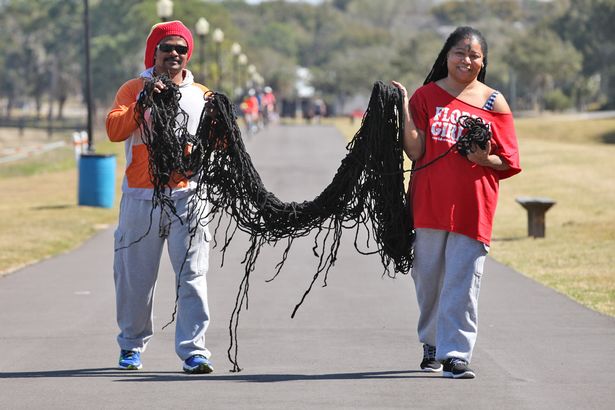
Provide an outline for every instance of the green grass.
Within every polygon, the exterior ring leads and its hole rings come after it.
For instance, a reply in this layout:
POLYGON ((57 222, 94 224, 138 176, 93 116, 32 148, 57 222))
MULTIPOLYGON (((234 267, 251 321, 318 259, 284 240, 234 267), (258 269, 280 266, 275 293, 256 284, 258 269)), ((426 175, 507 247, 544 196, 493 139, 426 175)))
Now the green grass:
MULTIPOLYGON (((77 206, 78 174, 72 150, 63 148, 9 164, 0 164, 0 190, 11 193, 0 204, 0 274, 10 272, 18 268, 45 258, 73 249, 100 229, 116 222, 119 200, 119 191, 117 194, 115 207, 110 209, 81 206, 77 206)), ((114 144, 103 142, 98 145, 97 153, 118 153, 117 188, 123 174, 123 163, 122 144, 114 144)))
MULTIPOLYGON (((516 120, 523 173, 500 182, 501 191, 495 221, 491 257, 599 312, 615 316, 615 205, 615 129, 615 119, 601 120, 575 120, 568 117, 544 117, 516 120), (553 198, 557 203, 546 215, 546 238, 536 239, 527 236, 527 213, 514 199, 520 196, 539 196, 553 198)), ((351 138, 361 124, 351 124, 347 119, 340 119, 335 123, 347 138, 351 138)))
POLYGON ((562 121, 548 120, 542 123, 533 119, 517 121, 523 172, 516 177, 502 181, 500 201, 494 228, 493 256, 500 261, 598 311, 615 316, 615 207, 615 178, 615 164, 612 159, 615 154, 615 145, 604 143, 615 131, 615 120, 585 121, 562 121), (526 211, 513 201, 516 196, 547 196, 558 202, 546 215, 546 237, 542 239, 527 238, 527 220, 526 211))
POLYGON ((58 149, 40 154, 32 157, 26 160, 21 160, 11 164, 0 164, 0 179, 11 178, 25 176, 30 176, 43 173, 48 173, 52 172, 65 171, 75 167, 75 161, 72 147, 63 147, 58 149))
MULTIPOLYGON (((615 192, 615 143, 615 119, 590 121, 556 117, 517 119, 516 124, 520 147, 523 173, 502 182, 499 203, 495 221, 491 256, 532 278, 563 293, 589 307, 615 317, 615 192), (548 196, 558 202, 546 215, 546 239, 535 239, 527 237, 527 218, 525 210, 514 201, 517 196, 548 196)), ((117 222, 117 199, 115 208, 107 209, 77 206, 77 172, 70 149, 63 149, 8 165, 0 165, 0 190, 9 194, 0 204, 0 272, 9 272, 19 267, 74 248, 88 238, 99 228, 117 222)), ((117 188, 123 174, 123 144, 97 143, 97 152, 118 154, 117 188)), ((332 122, 350 139, 360 126, 360 121, 351 122, 345 117, 332 122)))

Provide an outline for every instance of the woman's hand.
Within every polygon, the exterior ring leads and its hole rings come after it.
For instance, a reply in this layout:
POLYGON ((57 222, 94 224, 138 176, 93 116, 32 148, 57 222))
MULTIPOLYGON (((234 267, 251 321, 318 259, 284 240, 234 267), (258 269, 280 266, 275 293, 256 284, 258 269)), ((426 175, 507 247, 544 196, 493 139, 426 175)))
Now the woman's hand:
POLYGON ((495 154, 490 154, 492 144, 489 139, 486 143, 485 149, 481 149, 480 147, 475 144, 472 146, 472 150, 467 154, 467 159, 476 164, 479 165, 492 168, 496 170, 503 171, 507 170, 511 167, 503 161, 501 157, 495 154))
POLYGON ((406 154, 412 161, 418 160, 424 154, 424 141, 425 139, 423 131, 417 130, 410 112, 410 103, 407 89, 400 83, 396 81, 392 81, 391 84, 400 90, 403 98, 404 126, 403 146, 406 154))
POLYGON ((472 144, 472 147, 470 151, 467 156, 468 160, 479 165, 484 166, 491 166, 490 157, 489 159, 491 148, 491 140, 486 140, 485 150, 476 144, 472 144))
POLYGON ((407 89, 400 83, 396 81, 391 81, 392 85, 401 90, 405 105, 407 106, 409 101, 407 89))

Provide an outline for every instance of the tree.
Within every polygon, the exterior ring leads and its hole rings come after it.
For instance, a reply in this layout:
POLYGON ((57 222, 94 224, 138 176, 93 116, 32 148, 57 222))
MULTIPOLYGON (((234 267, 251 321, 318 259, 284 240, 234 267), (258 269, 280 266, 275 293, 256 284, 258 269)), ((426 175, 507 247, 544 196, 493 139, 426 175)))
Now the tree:
POLYGON ((613 23, 615 19, 615 0, 577 0, 571 3, 567 11, 560 17, 553 22, 552 26, 562 38, 572 43, 584 55, 583 72, 586 78, 597 74, 600 79, 600 87, 601 91, 610 103, 610 107, 615 107, 615 37, 613 33, 613 23))
MULTIPOLYGON (((63 119, 63 108, 68 96, 79 93, 81 80, 83 73, 83 52, 84 48, 83 35, 83 3, 79 0, 70 0, 46 2, 39 0, 46 14, 46 21, 51 21, 55 24, 43 26, 46 34, 42 42, 48 58, 47 64, 51 67, 52 86, 49 92, 58 105, 57 118, 63 119)), ((52 114, 50 103, 49 118, 52 114)))
POLYGON ((10 118, 12 108, 29 97, 34 96, 39 113, 43 94, 48 91, 48 83, 40 80, 49 73, 45 71, 47 54, 44 44, 46 37, 45 23, 47 4, 40 0, 34 1, 14 0, 4 4, 1 9, 0 20, 0 53, 3 57, 2 64, 4 74, 0 80, 0 96, 6 98, 5 115, 10 118))
POLYGON ((537 27, 513 39, 505 59, 508 64, 516 73, 521 93, 529 97, 535 110, 544 108, 543 98, 546 92, 558 88, 563 88, 569 85, 577 76, 581 70, 582 56, 573 45, 560 39, 556 33, 545 27, 537 27))
POLYGON ((315 70, 313 83, 315 87, 323 92, 329 99, 333 98, 343 106, 345 101, 350 97, 356 95, 367 95, 371 90, 373 83, 378 80, 388 82, 393 76, 393 70, 390 62, 394 56, 394 50, 378 46, 366 47, 348 48, 337 54, 326 64, 315 70))
MULTIPOLYGON (((131 0, 106 0, 93 4, 90 12, 91 26, 91 33, 90 50, 91 56, 92 96, 95 107, 109 105, 121 84, 131 78, 135 77, 143 68, 142 58, 145 41, 150 25, 145 21, 139 1, 131 0)), ((154 9, 150 12, 155 14, 154 9)))
POLYGON ((398 74, 396 78, 404 84, 409 90, 417 88, 422 85, 427 74, 431 69, 440 49, 442 48, 443 44, 441 36, 434 32, 422 32, 413 37, 400 48, 398 53, 393 59, 391 64, 398 74))
POLYGON ((450 0, 432 8, 432 12, 436 18, 441 24, 450 25, 454 25, 469 24, 491 18, 496 18, 502 21, 512 22, 521 20, 524 14, 519 1, 513 0, 470 0, 462 2, 450 0))

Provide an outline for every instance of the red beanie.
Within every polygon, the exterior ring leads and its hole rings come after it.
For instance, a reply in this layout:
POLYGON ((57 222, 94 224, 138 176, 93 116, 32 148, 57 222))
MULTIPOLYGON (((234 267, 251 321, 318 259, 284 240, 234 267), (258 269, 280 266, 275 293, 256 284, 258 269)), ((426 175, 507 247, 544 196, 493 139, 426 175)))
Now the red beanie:
POLYGON ((176 20, 176 21, 165 22, 159 23, 153 26, 150 33, 147 38, 146 44, 144 64, 146 69, 152 67, 154 64, 154 57, 156 48, 162 39, 169 36, 181 36, 186 42, 188 47, 187 60, 189 62, 193 49, 193 39, 192 34, 188 28, 180 21, 176 20))

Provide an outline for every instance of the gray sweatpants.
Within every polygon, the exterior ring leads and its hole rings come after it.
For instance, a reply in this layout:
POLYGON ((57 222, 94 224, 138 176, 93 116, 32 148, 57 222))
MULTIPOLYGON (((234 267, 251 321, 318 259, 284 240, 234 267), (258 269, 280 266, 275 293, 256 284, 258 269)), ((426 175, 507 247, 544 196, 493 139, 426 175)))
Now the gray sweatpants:
MULTIPOLYGON (((150 233, 141 239, 149 226, 152 201, 135 199, 125 195, 121 199, 119 222, 115 235, 114 280, 115 278, 117 320, 120 330, 117 340, 121 349, 141 351, 145 351, 148 342, 153 334, 153 302, 159 267, 164 244, 166 239, 169 257, 176 277, 178 301, 175 329, 175 347, 177 355, 183 360, 195 354, 200 354, 209 358, 211 354, 205 347, 205 334, 210 320, 207 296, 207 285, 206 276, 208 268, 209 246, 210 235, 207 226, 199 226, 190 245, 189 225, 194 227, 197 221, 181 224, 176 217, 160 216, 160 206, 153 211, 150 233), (162 238, 160 232, 164 233, 162 238)), ((178 214, 186 221, 187 202, 190 197, 174 200, 178 214)))
POLYGON ((460 358, 470 362, 477 335, 478 303, 480 283, 488 248, 485 244, 464 235, 433 229, 416 229, 414 252, 415 257, 411 274, 414 280, 420 312, 418 324, 418 335, 421 343, 428 344, 436 347, 436 359, 441 361, 450 358, 460 358))

